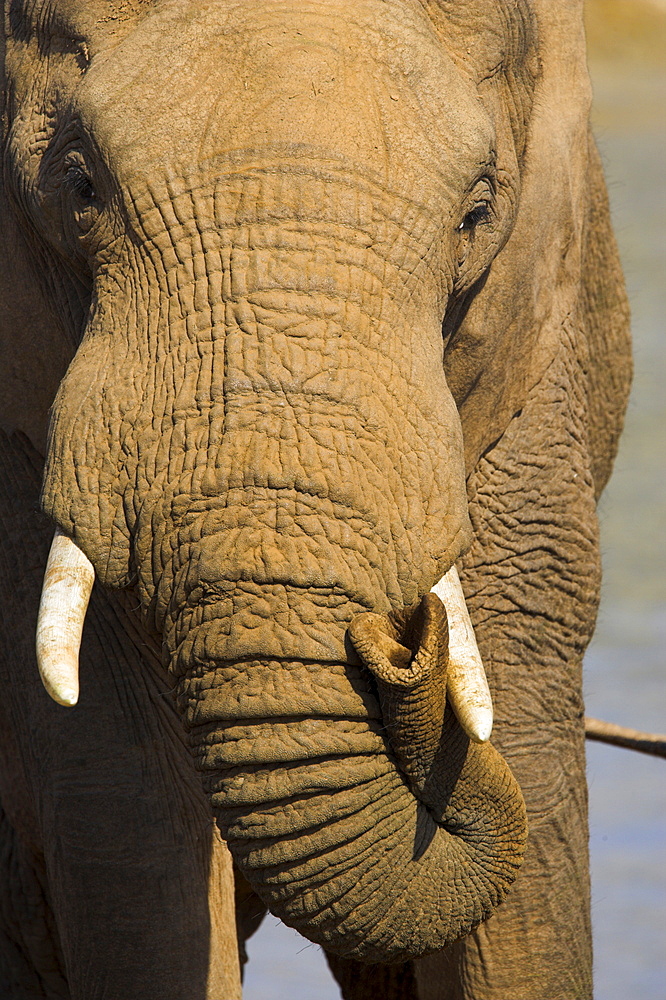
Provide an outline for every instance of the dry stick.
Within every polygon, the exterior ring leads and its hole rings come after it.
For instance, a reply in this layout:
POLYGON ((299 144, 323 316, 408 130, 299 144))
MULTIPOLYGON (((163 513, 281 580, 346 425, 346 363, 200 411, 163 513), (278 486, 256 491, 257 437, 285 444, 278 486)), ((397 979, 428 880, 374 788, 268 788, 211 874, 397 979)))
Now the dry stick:
POLYGON ((585 730, 586 738, 615 745, 645 753, 666 758, 666 735, 641 732, 585 716, 585 730))

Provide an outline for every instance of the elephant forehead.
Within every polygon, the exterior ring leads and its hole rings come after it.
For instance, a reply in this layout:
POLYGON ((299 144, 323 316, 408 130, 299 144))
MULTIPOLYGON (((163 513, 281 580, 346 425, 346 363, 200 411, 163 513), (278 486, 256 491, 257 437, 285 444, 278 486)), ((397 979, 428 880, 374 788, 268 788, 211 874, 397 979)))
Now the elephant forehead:
POLYGON ((487 156, 493 135, 470 81, 460 74, 436 37, 421 6, 407 2, 364 0, 360 3, 273 0, 250 4, 233 2, 193 5, 171 0, 137 22, 123 40, 92 63, 79 93, 81 114, 125 181, 171 159, 201 161, 230 152, 288 145, 368 168, 397 189, 410 189, 414 176, 428 175, 457 189, 487 156))

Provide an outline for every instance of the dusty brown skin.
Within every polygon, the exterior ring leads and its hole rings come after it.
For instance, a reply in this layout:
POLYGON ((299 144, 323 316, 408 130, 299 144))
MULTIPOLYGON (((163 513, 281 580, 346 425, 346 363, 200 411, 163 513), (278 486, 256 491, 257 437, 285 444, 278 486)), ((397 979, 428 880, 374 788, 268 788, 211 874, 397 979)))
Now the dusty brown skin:
POLYGON ((214 922, 226 887, 211 842, 211 808, 244 878, 239 890, 241 937, 255 926, 262 903, 327 949, 346 998, 381 987, 388 997, 571 998, 591 993, 588 870, 580 661, 594 624, 599 589, 595 502, 612 465, 629 379, 626 306, 598 159, 587 137, 588 92, 579 3, 406 1, 118 2, 6 3, 2 319, 3 607, 3 879, 14 905, 3 914, 1 984, 11 997, 216 997, 233 963, 229 930, 214 922), (42 570, 54 521, 94 563, 99 582, 84 637, 81 704, 69 712, 49 703, 39 687, 31 648, 42 570), (444 704, 445 625, 423 597, 457 560, 496 703, 495 747, 471 745, 444 704), (368 643, 386 647, 375 628, 413 653, 414 686, 395 685, 368 643), (517 875, 526 835, 522 799, 531 824, 525 862, 505 903, 489 918, 517 875), (376 974, 354 970, 357 961, 400 963, 376 974), (185 746, 186 732, 205 786, 205 797, 185 746), (42 506, 49 520, 35 512, 43 463, 42 506))

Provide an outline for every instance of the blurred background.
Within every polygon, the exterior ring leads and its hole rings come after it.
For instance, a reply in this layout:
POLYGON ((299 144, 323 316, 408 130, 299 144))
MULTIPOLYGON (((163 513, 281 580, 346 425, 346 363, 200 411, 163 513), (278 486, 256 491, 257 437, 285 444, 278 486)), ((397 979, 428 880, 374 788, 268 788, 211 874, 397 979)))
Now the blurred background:
MULTIPOLYGON (((614 221, 632 306, 635 359, 635 379, 622 444, 613 476, 600 505, 604 577, 601 607, 596 635, 584 661, 587 714, 634 728, 666 732, 666 571, 666 164, 666 0, 586 0, 590 71, 594 90, 593 124, 605 164, 614 221)), ((596 1000, 666 1000, 666 762, 641 754, 588 742, 593 918, 595 956, 596 1000)), ((320 950, 269 915, 248 945, 250 960, 244 988, 244 1000, 336 1000, 340 996, 320 950)))
MULTIPOLYGON (((603 569, 602 601, 596 635, 585 659, 585 689, 588 714, 636 728, 666 733, 666 186, 666 0, 587 0, 589 60, 594 90, 593 124, 605 164, 615 228, 621 252, 632 310, 635 374, 623 438, 614 473, 600 504, 603 569)), ((593 917, 597 1000, 666 1000, 666 761, 588 741, 593 917)))

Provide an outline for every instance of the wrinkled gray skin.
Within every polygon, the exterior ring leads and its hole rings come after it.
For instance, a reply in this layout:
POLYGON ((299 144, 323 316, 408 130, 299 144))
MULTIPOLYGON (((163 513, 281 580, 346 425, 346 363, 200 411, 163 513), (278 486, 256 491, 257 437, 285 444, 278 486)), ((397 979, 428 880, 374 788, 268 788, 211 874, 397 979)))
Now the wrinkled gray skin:
POLYGON ((5 3, 2 340, 3 729, 0 985, 11 998, 213 998, 224 959, 220 846, 211 849, 211 810, 241 872, 241 938, 267 906, 327 950, 346 997, 584 998, 591 993, 588 870, 580 661, 595 622, 599 578, 595 501, 610 471, 629 381, 626 308, 598 159, 587 133, 588 100, 580 3, 431 0, 261 0, 254 2, 28 0, 5 3), (531 828, 525 860, 506 902, 491 916, 516 876, 525 839, 521 795, 497 750, 470 744, 448 711, 428 795, 410 785, 387 727, 381 692, 348 641, 347 626, 359 612, 382 614, 404 639, 423 595, 457 561, 496 703, 495 747, 505 756, 525 798, 531 828), (82 648, 81 705, 69 711, 49 703, 36 678, 32 640, 43 565, 55 522, 93 562, 98 580, 82 648))

